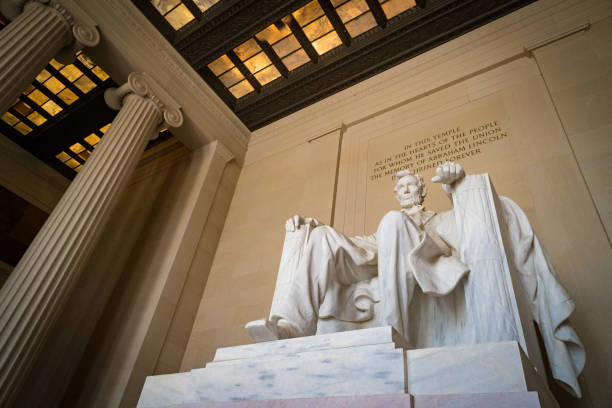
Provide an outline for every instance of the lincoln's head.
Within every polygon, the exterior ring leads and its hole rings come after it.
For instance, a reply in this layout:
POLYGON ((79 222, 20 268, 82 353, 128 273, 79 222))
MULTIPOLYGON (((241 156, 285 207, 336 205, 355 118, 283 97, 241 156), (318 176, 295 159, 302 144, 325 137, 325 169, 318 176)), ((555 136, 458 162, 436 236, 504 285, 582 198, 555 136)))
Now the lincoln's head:
POLYGON ((394 190, 395 195, 402 208, 408 208, 422 204, 423 201, 427 193, 427 188, 421 175, 412 173, 410 170, 401 170, 396 175, 396 182, 394 190))

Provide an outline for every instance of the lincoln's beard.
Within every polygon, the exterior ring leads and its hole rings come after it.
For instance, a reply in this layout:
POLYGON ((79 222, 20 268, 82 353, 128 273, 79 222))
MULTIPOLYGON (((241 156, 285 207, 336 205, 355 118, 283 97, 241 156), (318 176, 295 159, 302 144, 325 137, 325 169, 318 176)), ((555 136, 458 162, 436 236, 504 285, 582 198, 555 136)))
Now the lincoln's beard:
POLYGON ((423 198, 420 191, 417 191, 413 193, 407 193, 402 195, 398 195, 397 198, 402 208, 410 208, 422 204, 423 198))

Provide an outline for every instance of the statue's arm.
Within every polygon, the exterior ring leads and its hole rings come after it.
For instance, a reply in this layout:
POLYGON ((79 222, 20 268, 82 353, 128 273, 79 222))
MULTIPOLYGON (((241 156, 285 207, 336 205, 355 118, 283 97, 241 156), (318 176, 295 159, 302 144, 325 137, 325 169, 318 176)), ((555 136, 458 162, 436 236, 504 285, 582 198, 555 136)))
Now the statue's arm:
POLYGON ((446 162, 442 165, 437 167, 436 171, 436 175, 431 180, 432 182, 437 183, 441 183, 442 187, 446 194, 450 197, 452 191, 453 185, 460 180, 465 177, 465 173, 462 167, 459 163, 451 162, 446 162))

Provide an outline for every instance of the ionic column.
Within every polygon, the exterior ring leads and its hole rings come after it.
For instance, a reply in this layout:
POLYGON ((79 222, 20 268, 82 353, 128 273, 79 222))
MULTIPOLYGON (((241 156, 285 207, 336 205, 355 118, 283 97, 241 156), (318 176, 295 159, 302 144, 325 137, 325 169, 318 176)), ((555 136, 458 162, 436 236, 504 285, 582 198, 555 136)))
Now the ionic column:
POLYGON ((39 347, 46 337, 73 285, 80 275, 81 270, 123 186, 132 173, 149 140, 156 136, 160 126, 181 126, 183 118, 179 106, 146 74, 133 73, 128 76, 128 82, 117 89, 108 89, 104 98, 112 108, 120 109, 110 128, 65 193, 0 291, 0 406, 8 406, 35 357, 39 347))
MULTIPOLYGON (((74 51, 86 47, 91 47, 97 45, 100 39, 99 32, 95 26, 75 21, 62 5, 55 1, 43 0, 0 0, 0 10, 4 15, 12 20, 0 33, 0 113, 5 112, 20 94, 53 57, 73 55, 74 51)), ((61 58, 64 62, 68 62, 65 58, 61 58)))

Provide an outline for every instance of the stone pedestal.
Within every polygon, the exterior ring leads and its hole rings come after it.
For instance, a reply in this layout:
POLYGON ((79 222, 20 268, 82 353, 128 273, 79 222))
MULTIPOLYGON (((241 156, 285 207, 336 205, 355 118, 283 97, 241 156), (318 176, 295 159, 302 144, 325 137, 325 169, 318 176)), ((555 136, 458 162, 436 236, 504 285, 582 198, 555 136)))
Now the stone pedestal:
POLYGON ((83 265, 117 198, 141 156, 148 141, 157 134, 159 126, 164 122, 170 126, 179 126, 182 122, 182 114, 165 94, 153 90, 154 83, 143 74, 132 73, 129 77, 128 83, 119 88, 107 91, 110 104, 121 109, 105 136, 67 190, 0 291, 0 406, 7 406, 36 355, 40 345, 48 333, 83 265))
POLYGON ((57 2, 49 1, 0 0, 0 8, 6 16, 13 19, 0 33, 0 112, 5 112, 12 104, 19 95, 35 77, 49 62, 53 57, 57 57, 64 48, 68 57, 76 50, 88 46, 94 46, 98 44, 100 37, 96 27, 75 22, 68 12, 57 2))
POLYGON ((558 407, 544 381, 536 372, 516 341, 421 349, 410 349, 404 339, 389 326, 218 349, 214 360, 203 369, 197 369, 190 372, 147 377, 138 405, 139 408, 148 408, 169 406, 212 407, 317 406, 349 406, 354 407, 389 406, 440 407, 466 403, 470 406, 558 407), (245 401, 242 405, 232 401, 245 401))

